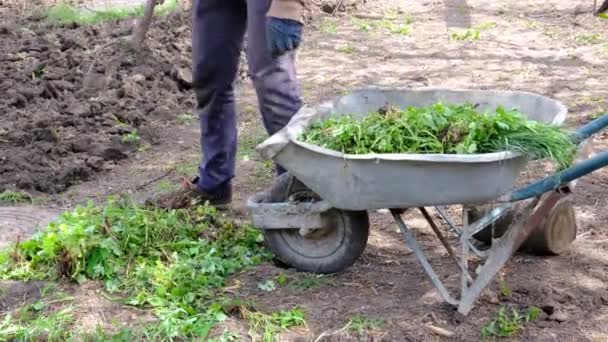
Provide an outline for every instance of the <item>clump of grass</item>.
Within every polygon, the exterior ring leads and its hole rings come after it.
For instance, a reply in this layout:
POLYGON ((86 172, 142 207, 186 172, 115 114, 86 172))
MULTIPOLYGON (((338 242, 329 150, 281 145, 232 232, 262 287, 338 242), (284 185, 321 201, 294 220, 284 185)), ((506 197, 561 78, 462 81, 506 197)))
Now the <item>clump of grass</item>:
POLYGON ((511 313, 508 312, 505 307, 502 306, 498 309, 496 318, 484 325, 481 330, 481 334, 483 338, 492 337, 506 337, 514 335, 523 329, 524 324, 534 320, 540 315, 541 311, 538 307, 529 307, 525 313, 521 313, 511 307, 511 313))
MULTIPOLYGON (((114 7, 91 10, 78 8, 68 4, 62 3, 50 7, 47 14, 48 19, 59 24, 95 24, 103 22, 139 17, 143 16, 144 10, 144 5, 128 7, 114 7)), ((175 10, 179 5, 179 0, 166 0, 165 3, 155 6, 155 15, 165 15, 175 10)))
POLYGON ((28 194, 23 192, 17 191, 8 190, 4 190, 4 191, 0 193, 0 202, 11 203, 15 204, 18 203, 31 203, 33 202, 33 198, 28 194))
POLYGON ((119 294, 127 305, 149 308, 158 318, 158 322, 142 328, 149 339, 156 340, 204 338, 214 324, 226 317, 222 305, 217 297, 217 290, 224 286, 226 277, 247 267, 256 265, 270 256, 261 244, 263 237, 259 231, 247 226, 238 227, 233 223, 220 218, 213 207, 201 206, 194 209, 169 211, 140 207, 126 199, 111 199, 102 207, 90 204, 65 213, 44 231, 39 232, 32 238, 0 252, 0 279, 28 280, 32 279, 51 280, 62 278, 81 283, 93 278, 103 282, 106 291, 119 294))
POLYGON ((531 159, 550 159, 562 169, 572 164, 576 147, 569 132, 556 126, 528 120, 517 110, 509 110, 499 107, 493 112, 483 113, 476 111, 472 104, 447 104, 437 103, 426 107, 409 107, 403 111, 390 108, 382 112, 373 113, 360 120, 347 115, 335 117, 313 124, 299 139, 306 142, 348 154, 390 153, 459 154, 490 153, 509 150, 522 153, 531 159))
POLYGON ((373 330, 381 327, 385 324, 385 320, 359 315, 354 315, 351 319, 347 325, 348 329, 353 332, 360 334, 366 331, 373 330))
POLYGON ((277 312, 270 315, 260 312, 253 312, 244 308, 242 309, 244 318, 249 322, 249 333, 252 338, 256 336, 262 336, 262 342, 277 342, 277 334, 286 329, 293 327, 306 326, 305 315, 301 309, 297 308, 277 312))

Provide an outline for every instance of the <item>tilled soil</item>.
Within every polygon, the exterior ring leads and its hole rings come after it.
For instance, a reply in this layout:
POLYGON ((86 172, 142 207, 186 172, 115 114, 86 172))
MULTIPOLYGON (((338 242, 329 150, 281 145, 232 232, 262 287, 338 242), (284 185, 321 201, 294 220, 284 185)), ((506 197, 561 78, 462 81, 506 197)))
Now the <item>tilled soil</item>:
POLYGON ((193 101, 189 63, 190 49, 189 14, 179 12, 158 20, 151 31, 147 46, 141 51, 130 51, 127 42, 134 24, 132 20, 93 26, 56 26, 36 15, 27 18, 25 27, 20 20, 6 20, 0 28, 0 43, 4 53, 0 55, 0 103, 0 189, 12 188, 57 194, 77 182, 89 179, 97 172, 109 169, 133 152, 156 142, 156 132, 164 123, 192 110, 193 101))

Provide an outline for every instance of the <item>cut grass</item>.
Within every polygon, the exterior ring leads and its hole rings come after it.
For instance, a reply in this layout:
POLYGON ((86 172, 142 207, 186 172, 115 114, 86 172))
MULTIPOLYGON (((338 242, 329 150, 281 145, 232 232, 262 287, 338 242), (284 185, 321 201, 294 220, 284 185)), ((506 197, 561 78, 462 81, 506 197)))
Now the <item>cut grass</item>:
POLYGON ((347 154, 389 153, 454 154, 478 154, 508 151, 519 152, 531 159, 548 159, 554 162, 562 169, 572 164, 576 148, 570 132, 556 126, 528 120, 517 109, 507 110, 499 106, 492 112, 478 112, 472 104, 447 104, 438 103, 423 107, 409 107, 401 111, 390 107, 375 113, 371 113, 360 120, 348 115, 332 117, 315 123, 298 138, 305 142, 347 154))
MULTIPOLYGON (((62 278, 82 283, 90 279, 102 281, 106 292, 117 293, 125 304, 148 309, 157 316, 158 322, 141 327, 135 332, 146 336, 146 340, 156 340, 204 338, 215 323, 226 318, 218 290, 224 286, 226 277, 269 258, 269 254, 261 245, 263 238, 262 233, 248 226, 239 227, 216 214, 215 208, 203 206, 190 210, 167 211, 140 207, 124 198, 110 200, 102 207, 90 204, 65 213, 44 231, 27 240, 0 252, 0 279, 28 280, 32 279, 51 280, 62 278)), ((11 329, 20 331, 28 324, 6 317, 1 317, 11 329)), ((31 320, 32 328, 44 326, 46 321, 31 320)), ((77 334, 74 330, 62 329, 67 334, 77 334)), ((65 340, 63 334, 58 340, 65 340)))
POLYGON ((14 314, 12 313, 6 314, 0 321, 0 339, 4 341, 39 341, 43 340, 52 341, 64 341, 73 336, 69 328, 74 321, 73 311, 73 307, 67 307, 55 312, 47 313, 43 313, 41 308, 31 305, 23 308, 14 314))
POLYGON ((242 308, 243 317, 249 322, 249 336, 255 341, 257 336, 261 336, 261 341, 266 342, 274 342, 278 341, 277 335, 282 331, 294 327, 306 326, 305 315, 303 311, 297 307, 290 310, 285 310, 274 313, 270 315, 260 312, 254 312, 250 311, 245 308, 242 308))
POLYGON ((21 203, 31 203, 33 202, 33 198, 28 194, 24 192, 14 191, 10 190, 6 190, 0 193, 0 202, 10 203, 14 204, 21 203))
MULTIPOLYGON (((112 7, 108 8, 91 10, 78 8, 65 3, 52 6, 48 11, 47 16, 50 21, 62 24, 95 24, 104 22, 120 20, 139 17, 143 16, 145 6, 141 5, 130 7, 112 7)), ((165 15, 177 9, 180 5, 178 0, 166 0, 163 4, 157 5, 155 9, 155 15, 165 15)))

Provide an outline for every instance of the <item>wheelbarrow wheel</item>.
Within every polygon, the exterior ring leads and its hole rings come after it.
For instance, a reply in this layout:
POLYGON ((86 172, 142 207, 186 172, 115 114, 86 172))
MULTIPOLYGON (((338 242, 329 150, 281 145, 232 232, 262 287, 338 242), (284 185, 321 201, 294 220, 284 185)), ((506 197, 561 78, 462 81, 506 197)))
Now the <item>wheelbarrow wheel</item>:
MULTIPOLYGON (((265 230, 265 242, 267 246, 277 257, 281 261, 289 266, 301 271, 326 274, 339 272, 349 267, 358 259, 365 249, 369 233, 369 221, 367 211, 346 211, 333 209, 321 214, 324 227, 302 234, 299 229, 265 230)), ((269 200, 273 202, 294 201, 319 201, 320 197, 291 175, 284 174, 279 177, 269 194, 269 200)))
MULTIPOLYGON (((576 214, 572 203, 569 198, 562 198, 547 214, 543 220, 522 245, 521 249, 532 254, 543 255, 558 255, 566 251, 576 237, 577 231, 577 227, 576 214)), ((510 210, 501 217, 492 225, 475 234, 474 238, 487 244, 491 243, 492 237, 497 238, 501 237, 514 220, 515 214, 515 210, 510 210)), ((469 223, 480 218, 493 207, 475 207, 468 210, 469 223)))
POLYGON ((315 230, 302 237, 298 229, 265 230, 265 241, 267 245, 275 254, 279 260, 299 271, 324 274, 337 273, 349 267, 360 257, 366 246, 369 233, 369 224, 367 212, 363 211, 345 211, 333 209, 321 215, 327 226, 315 230))

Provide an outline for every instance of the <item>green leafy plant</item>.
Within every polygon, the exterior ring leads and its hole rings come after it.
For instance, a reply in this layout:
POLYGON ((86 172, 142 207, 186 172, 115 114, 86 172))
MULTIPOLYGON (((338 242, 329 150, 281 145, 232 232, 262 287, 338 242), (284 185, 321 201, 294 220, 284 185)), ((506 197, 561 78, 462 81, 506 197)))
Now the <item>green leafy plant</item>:
POLYGON ((121 141, 124 143, 135 143, 135 144, 139 143, 141 139, 140 137, 137 129, 132 129, 130 132, 121 136, 121 141))
POLYGON ((481 32, 488 29, 496 27, 496 22, 486 22, 488 23, 483 23, 468 29, 462 30, 450 30, 450 39, 458 41, 471 41, 478 40, 481 36, 481 32))
POLYGON ((33 199, 29 194, 22 192, 14 191, 10 190, 6 190, 0 193, 0 202, 13 203, 30 203, 34 200, 33 199))
POLYGON ((389 153, 417 153, 460 154, 489 153, 509 150, 519 152, 533 159, 548 159, 553 161, 561 168, 567 167, 573 162, 576 146, 572 140, 571 133, 556 126, 528 120, 517 110, 507 110, 498 106, 494 112, 483 113, 476 111, 472 104, 447 104, 438 103, 425 107, 409 107, 403 110, 388 108, 383 111, 371 114, 360 120, 347 115, 330 118, 313 124, 299 139, 305 142, 348 154, 389 153))
POLYGON ((451 30, 450 33, 450 38, 451 40, 462 41, 468 40, 469 41, 478 40, 480 37, 481 32, 479 29, 469 28, 470 29, 462 30, 451 30))
POLYGON ((510 314, 505 307, 501 306, 497 312, 497 317, 483 326, 481 330, 481 335, 485 338, 493 336, 498 337, 505 337, 513 335, 522 330, 524 324, 534 320, 540 315, 541 311, 538 307, 531 307, 523 314, 511 307, 510 314))
POLYGON ((258 289, 259 289, 266 292, 271 292, 275 290, 276 288, 276 284, 272 279, 268 279, 268 280, 258 283, 258 289))
POLYGON ((276 278, 276 281, 279 286, 283 286, 286 285, 287 281, 287 277, 283 274, 279 274, 276 278))
POLYGON ((214 207, 199 206, 192 210, 165 210, 141 207, 124 198, 112 198, 102 207, 89 204, 65 213, 44 231, 39 232, 32 238, 9 248, 0 253, 0 279, 44 279, 49 280, 64 278, 81 283, 89 279, 96 279, 102 281, 107 292, 119 294, 126 304, 150 309, 158 318, 158 322, 142 327, 147 339, 189 339, 195 337, 204 337, 215 323, 226 318, 216 292, 225 284, 226 277, 247 267, 256 265, 270 256, 261 244, 263 237, 260 232, 248 226, 238 226, 217 216, 214 207))
POLYGON ((299 308, 295 308, 290 310, 285 310, 274 313, 270 315, 260 312, 253 312, 246 309, 242 309, 244 318, 249 322, 249 334, 253 337, 262 335, 262 342, 278 342, 277 334, 286 329, 293 327, 306 326, 305 315, 303 311, 299 308))

